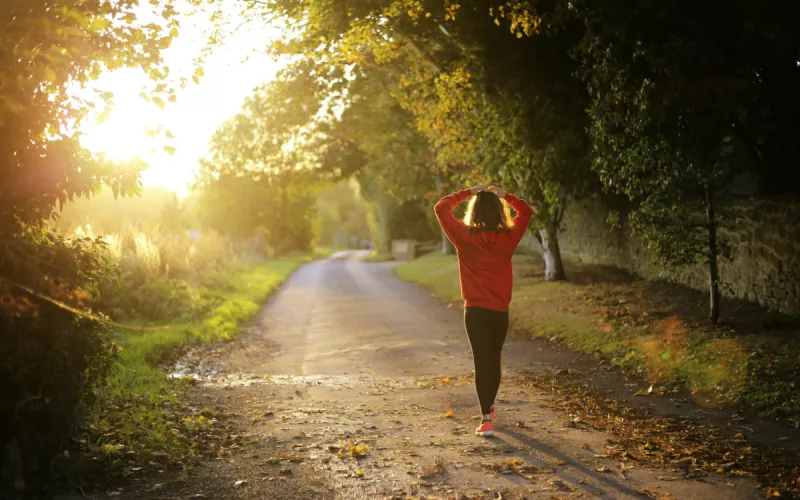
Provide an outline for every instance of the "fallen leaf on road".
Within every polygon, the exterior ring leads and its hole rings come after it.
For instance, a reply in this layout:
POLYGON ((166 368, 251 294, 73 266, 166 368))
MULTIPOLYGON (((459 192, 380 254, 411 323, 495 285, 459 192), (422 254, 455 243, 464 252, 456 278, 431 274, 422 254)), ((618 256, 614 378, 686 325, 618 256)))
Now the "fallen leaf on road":
POLYGON ((542 472, 539 468, 532 464, 527 463, 523 458, 513 457, 515 458, 506 459, 495 462, 485 463, 482 464, 483 467, 497 473, 506 475, 513 474, 532 474, 542 472))
POLYGON ((452 418, 454 415, 452 409, 449 409, 447 412, 442 415, 441 414, 441 418, 452 418))
MULTIPOLYGON (((357 444, 352 440, 348 441, 350 455, 356 458, 360 458, 365 456, 369 450, 369 445, 362 443, 357 444)), ((342 452, 340 450, 339 455, 341 456, 342 452)))
POLYGON ((420 477, 424 479, 439 475, 444 472, 443 467, 438 463, 429 463, 421 465, 420 477))
POLYGON ((247 484, 248 481, 246 480, 238 480, 234 482, 234 487, 237 488, 246 484, 247 484))
POLYGON ((553 487, 557 491, 571 491, 572 489, 566 484, 562 481, 558 480, 550 480, 552 481, 548 481, 548 484, 553 487))

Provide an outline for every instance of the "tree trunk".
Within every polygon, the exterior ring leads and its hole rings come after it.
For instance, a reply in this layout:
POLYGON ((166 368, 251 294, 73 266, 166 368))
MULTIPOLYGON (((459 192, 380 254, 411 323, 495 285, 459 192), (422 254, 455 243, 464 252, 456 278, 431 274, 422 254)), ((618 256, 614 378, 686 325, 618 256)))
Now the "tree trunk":
POLYGON ((719 273, 718 262, 717 229, 717 225, 714 202, 714 195, 710 188, 706 187, 706 194, 707 222, 708 242, 708 259, 710 284, 709 282, 710 301, 709 318, 711 322, 717 323, 719 319, 720 307, 719 273))
POLYGON ((391 207, 391 199, 386 195, 380 192, 374 204, 374 215, 377 228, 377 241, 376 249, 378 252, 385 253, 391 252, 391 238, 390 229, 391 207))
MULTIPOLYGON (((445 230, 441 230, 442 246, 442 254, 447 255, 451 255, 455 254, 455 249, 444 231, 445 230)), ((435 173, 435 182, 437 190, 441 194, 442 189, 444 184, 441 178, 441 173, 435 168, 435 164, 430 167, 435 173)))
POLYGON ((545 264, 545 281, 562 281, 566 279, 564 269, 562 258, 560 252, 557 233, 550 224, 538 230, 538 239, 541 244, 543 251, 543 256, 545 264))
POLYGON ((455 254, 455 249, 444 231, 442 229, 441 233, 442 241, 442 253, 445 255, 451 255, 455 254))

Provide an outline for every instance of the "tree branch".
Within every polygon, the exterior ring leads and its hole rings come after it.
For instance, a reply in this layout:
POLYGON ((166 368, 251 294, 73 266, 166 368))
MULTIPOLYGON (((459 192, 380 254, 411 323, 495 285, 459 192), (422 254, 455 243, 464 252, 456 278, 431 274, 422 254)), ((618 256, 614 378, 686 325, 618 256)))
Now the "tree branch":
POLYGON ((443 73, 444 70, 440 63, 433 58, 433 57, 420 47, 418 43, 410 37, 395 29, 393 32, 399 38, 408 45, 415 54, 432 69, 437 73, 443 73))

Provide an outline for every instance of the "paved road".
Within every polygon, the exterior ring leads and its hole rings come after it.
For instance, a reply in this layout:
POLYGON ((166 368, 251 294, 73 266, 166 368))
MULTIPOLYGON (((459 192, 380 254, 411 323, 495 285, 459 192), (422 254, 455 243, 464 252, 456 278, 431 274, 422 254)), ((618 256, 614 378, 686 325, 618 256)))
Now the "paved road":
POLYGON ((668 472, 623 467, 603 457, 610 435, 569 426, 565 416, 547 410, 548 395, 525 385, 514 369, 523 367, 532 350, 525 341, 507 343, 505 379, 499 398, 497 438, 483 439, 472 435, 478 414, 471 376, 472 365, 459 308, 449 307, 422 289, 395 278, 390 265, 362 263, 360 253, 346 253, 303 266, 268 303, 250 330, 222 352, 224 371, 203 385, 195 396, 197 407, 208 406, 234 420, 237 432, 247 438, 203 462, 180 480, 140 498, 290 498, 294 499, 425 498, 666 498, 697 499, 761 497, 750 480, 708 477, 701 481, 688 480, 668 472), (354 458, 350 452, 348 440, 370 446, 364 458, 354 458))

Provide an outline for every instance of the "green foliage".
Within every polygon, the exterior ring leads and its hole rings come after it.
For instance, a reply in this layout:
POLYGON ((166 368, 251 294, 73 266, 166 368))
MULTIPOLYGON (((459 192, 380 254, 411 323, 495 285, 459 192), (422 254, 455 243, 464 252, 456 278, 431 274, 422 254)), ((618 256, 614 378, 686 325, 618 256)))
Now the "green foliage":
MULTIPOLYGON (((427 144, 414 127, 413 118, 387 90, 387 85, 392 85, 381 74, 367 69, 349 84, 345 108, 339 120, 325 129, 324 150, 324 166, 333 172, 354 177, 359 183, 361 196, 370 208, 370 224, 374 241, 381 252, 389 252, 392 239, 403 237, 401 229, 409 223, 407 216, 398 211, 405 205, 421 206, 425 204, 425 195, 435 189, 435 171, 427 144)), ((411 223, 427 220, 424 215, 415 218, 411 223)))
POLYGON ((392 239, 407 239, 425 242, 426 241, 436 240, 439 236, 439 231, 434 229, 433 221, 431 220, 430 215, 434 211, 427 203, 423 204, 415 200, 410 200, 401 204, 395 209, 392 217, 389 223, 389 229, 392 239))
POLYGON ((179 321, 192 318, 202 311, 198 300, 186 281, 173 278, 156 272, 136 261, 123 263, 118 280, 105 286, 102 299, 98 303, 98 307, 117 321, 134 321, 157 322, 171 319, 179 321))
POLYGON ((428 146, 423 137, 414 127, 413 117, 389 92, 393 82, 374 70, 365 69, 359 72, 356 78, 348 86, 347 98, 343 103, 345 107, 340 119, 325 129, 325 166, 336 167, 359 180, 362 193, 368 200, 373 200, 372 194, 385 193, 399 201, 418 199, 423 195, 434 190, 434 180, 435 172, 428 146), (342 158, 349 147, 359 152, 342 158))
MULTIPOLYGON (((162 79, 168 72, 160 57, 160 51, 170 45, 176 23, 171 2, 152 7, 160 21, 142 26, 135 12, 137 2, 127 0, 120 2, 57 0, 34 2, 11 0, 0 6, 0 20, 4 27, 0 39, 0 134, 5 140, 0 152, 0 213, 3 230, 15 217, 30 222, 48 218, 57 203, 64 203, 75 196, 89 196, 103 184, 111 186, 115 193, 131 192, 137 188, 141 164, 117 165, 89 154, 78 145, 77 127, 95 104, 75 97, 70 89, 87 85, 103 72, 127 66, 139 66, 156 80, 162 79)), ((109 103, 113 103, 113 95, 95 95, 109 103)), ((169 88, 153 86, 163 93, 169 93, 169 88)))
POLYGON ((322 191, 318 194, 316 202, 317 222, 316 235, 316 244, 344 248, 349 246, 351 236, 361 241, 370 239, 370 230, 367 219, 367 208, 365 204, 359 197, 357 186, 354 181, 341 181, 322 191))
POLYGON ((343 68, 339 74, 332 74, 334 88, 347 87, 350 98, 340 124, 333 131, 340 145, 331 149, 335 161, 356 163, 356 169, 379 186, 386 180, 387 191, 399 191, 410 185, 418 196, 424 194, 416 182, 408 182, 409 174, 441 189, 449 179, 458 183, 499 182, 526 198, 537 207, 536 223, 547 233, 545 248, 558 262, 557 232, 567 199, 584 193, 592 183, 587 159, 586 114, 588 97, 582 83, 573 75, 577 64, 568 51, 582 33, 577 23, 539 31, 540 20, 517 2, 508 2, 495 12, 496 2, 485 1, 464 10, 458 3, 412 0, 387 0, 376 2, 338 3, 277 1, 263 6, 272 13, 290 17, 303 26, 291 41, 274 45, 274 52, 302 57, 304 61, 317 61, 318 66, 343 68), (408 117, 391 108, 400 106, 408 117), (372 130, 383 134, 371 139, 372 130), (345 69, 352 77, 344 80, 345 69))
MULTIPOLYGON (((715 199, 738 174, 746 170, 773 170, 798 154, 797 143, 783 134, 800 130, 797 114, 800 98, 778 90, 800 83, 796 49, 799 45, 797 6, 773 1, 765 11, 746 2, 710 2, 698 7, 670 1, 641 5, 630 2, 575 2, 570 15, 580 19, 587 29, 575 52, 582 64, 579 71, 592 97, 589 109, 591 134, 594 140, 595 168, 605 186, 612 192, 626 195, 634 204, 629 219, 631 230, 647 239, 654 256, 662 264, 681 266, 708 259, 711 295, 711 320, 717 321, 719 289, 717 227, 724 216, 717 210, 715 199), (773 100, 781 94, 781 104, 773 100)), ((797 175, 787 171, 787 181, 797 175)))
POLYGON ((165 226, 165 222, 174 225, 175 220, 180 221, 181 216, 173 211, 181 211, 181 206, 175 199, 175 194, 165 189, 146 185, 136 196, 116 198, 110 188, 105 188, 91 198, 77 198, 65 205, 53 225, 64 234, 71 234, 79 227, 84 227, 88 224, 95 234, 106 234, 119 233, 131 226, 149 232, 165 226), (165 214, 165 210, 172 210, 173 213, 165 214))
POLYGON ((195 231, 191 233, 164 233, 162 228, 149 232, 141 232, 128 225, 122 232, 102 236, 105 243, 105 258, 113 267, 112 279, 100 281, 95 307, 117 321, 134 321, 155 322, 168 320, 187 321, 207 312, 207 306, 194 289, 212 274, 237 261, 251 261, 256 253, 254 245, 235 245, 229 240, 211 231, 195 231))
MULTIPOLYGON (((612 191, 629 197, 636 204, 629 218, 631 229, 648 240, 654 255, 663 265, 690 265, 708 251, 705 235, 704 207, 707 190, 717 191, 724 180, 730 178, 730 157, 733 153, 734 97, 720 87, 699 93, 686 82, 679 82, 693 70, 679 66, 697 64, 699 60, 685 56, 698 48, 694 39, 663 25, 664 36, 673 40, 669 48, 656 40, 655 26, 651 25, 631 28, 649 30, 650 42, 638 44, 635 49, 623 48, 610 40, 601 41, 587 36, 582 46, 585 57, 582 69, 593 97, 590 113, 596 160, 595 167, 604 185, 612 191), (665 64, 672 67, 669 75, 665 74, 665 64), (672 80, 668 85, 660 83, 665 77, 672 80), (610 46, 620 49, 605 50, 610 46)), ((647 17, 663 17, 652 12, 647 17)))
POLYGON ((271 250, 277 254, 309 250, 313 237, 314 200, 319 179, 312 171, 317 165, 308 146, 314 133, 312 120, 320 110, 320 102, 315 97, 320 83, 313 75, 301 68, 294 67, 266 86, 256 90, 243 106, 242 112, 221 126, 212 139, 210 159, 203 160, 196 184, 202 192, 202 217, 208 226, 238 239, 264 235, 271 250))
POLYGON ((8 0, 0 6, 0 148, 0 300, 2 304, 0 346, 3 390, 0 405, 0 447, 3 451, 4 473, 0 488, 23 489, 33 498, 53 471, 56 457, 70 447, 68 442, 79 403, 100 374, 110 348, 104 328, 87 319, 78 320, 63 308, 86 309, 107 270, 102 243, 84 238, 69 240, 49 230, 44 223, 69 200, 94 194, 105 184, 115 195, 135 193, 139 188, 140 160, 117 164, 80 148, 78 130, 98 99, 113 105, 113 95, 95 93, 84 99, 77 94, 90 95, 89 84, 104 71, 138 65, 153 78, 153 98, 169 97, 171 90, 158 82, 168 75, 160 55, 178 31, 171 2, 156 2, 150 7, 158 22, 144 24, 136 17, 142 10, 137 1, 67 0, 8 0), (14 460, 15 449, 20 451, 22 460, 14 460))
POLYGON ((63 307, 85 308, 91 304, 91 292, 96 291, 107 271, 102 242, 85 238, 68 240, 40 226, 23 226, 24 230, 7 243, 10 252, 25 252, 11 257, 36 268, 32 271, 25 266, 12 267, 6 262, 0 269, 0 351, 0 439, 9 458, 19 455, 4 477, 14 483, 2 486, 35 491, 54 473, 56 455, 71 447, 69 441, 79 421, 80 411, 89 402, 90 391, 102 378, 107 363, 114 350, 110 343, 108 329, 92 320, 77 318, 63 307), (41 268, 58 270, 38 282, 36 295, 21 291, 30 281, 30 274, 41 268), (41 297, 45 296, 64 305, 59 307, 41 297), (36 255, 36 261, 31 264, 30 255, 36 255))
POLYGON ((251 238, 264 238, 269 251, 279 254, 309 249, 312 242, 317 178, 308 172, 292 170, 261 176, 257 174, 227 175, 204 185, 201 195, 202 204, 200 213, 201 221, 208 227, 239 241, 251 238))

